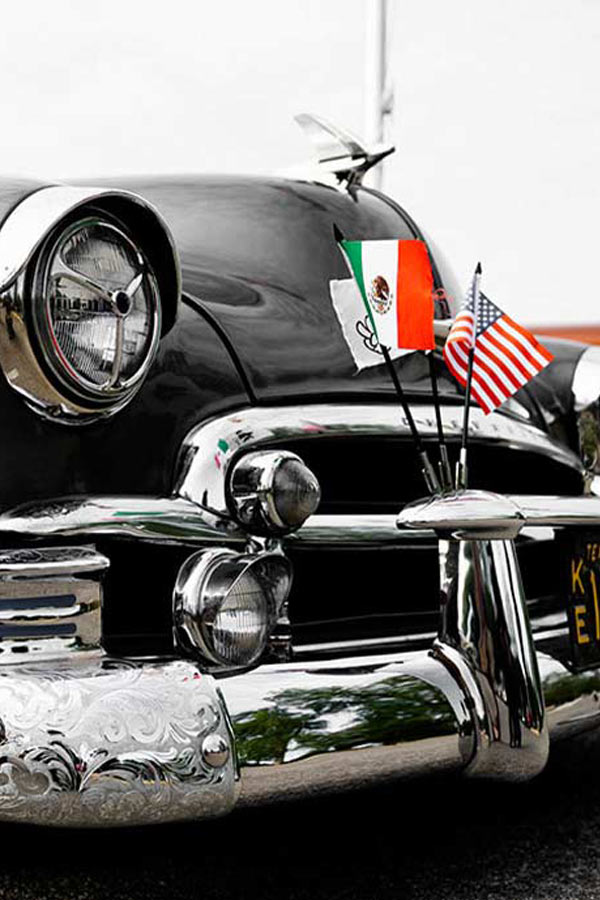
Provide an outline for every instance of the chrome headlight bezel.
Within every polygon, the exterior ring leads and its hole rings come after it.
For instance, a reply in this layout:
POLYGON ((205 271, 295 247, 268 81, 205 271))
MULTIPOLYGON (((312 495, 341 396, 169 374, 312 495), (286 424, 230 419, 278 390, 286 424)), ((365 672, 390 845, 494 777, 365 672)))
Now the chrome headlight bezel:
MULTIPOLYGON (((100 410, 116 406, 120 408, 131 398, 143 381, 155 357, 161 330, 161 306, 157 281, 151 264, 124 224, 105 212, 90 210, 87 216, 74 215, 68 223, 63 222, 50 233, 38 251, 31 269, 30 279, 26 279, 24 302, 26 316, 32 324, 31 337, 33 347, 49 377, 76 403, 96 407, 100 410), (55 334, 51 316, 51 304, 53 299, 52 268, 64 245, 75 235, 87 228, 100 228, 112 235, 129 248, 136 259, 143 279, 136 291, 143 288, 148 298, 149 340, 141 363, 129 378, 121 378, 117 371, 116 378, 107 377, 105 384, 99 385, 77 372, 66 357, 55 334)), ((114 318, 117 328, 123 327, 127 311, 123 315, 118 306, 120 295, 126 291, 114 290, 114 318)))
MULTIPOLYGON (((70 425, 88 424, 113 415, 125 407, 142 386, 156 355, 160 338, 171 328, 176 318, 181 289, 180 265, 172 236, 160 214, 140 196, 124 190, 51 186, 34 192, 19 203, 0 227, 0 365, 10 386, 23 397, 29 407, 46 419, 70 425), (128 269, 108 269, 108 301, 117 317, 126 319, 133 304, 129 329, 110 324, 101 337, 106 338, 108 333, 116 348, 106 347, 102 366, 92 367, 97 362, 90 353, 90 369, 85 361, 85 345, 83 341, 84 364, 71 367, 52 337, 52 328, 47 316, 49 299, 44 280, 47 275, 45 264, 68 231, 94 221, 107 228, 112 228, 126 244, 125 254, 130 261, 143 260, 143 294, 132 278, 124 291, 118 283, 114 273, 128 269), (118 356, 124 361, 121 377, 111 360, 118 356), (119 339, 126 352, 118 351, 116 345, 119 339), (80 377, 81 372, 89 374, 89 379, 80 377)), ((80 346, 75 357, 77 364, 82 361, 80 346)), ((104 315, 107 311, 105 294, 101 306, 104 315)), ((69 333, 69 328, 62 328, 63 337, 69 333)), ((79 299, 72 293, 76 305, 79 299)))

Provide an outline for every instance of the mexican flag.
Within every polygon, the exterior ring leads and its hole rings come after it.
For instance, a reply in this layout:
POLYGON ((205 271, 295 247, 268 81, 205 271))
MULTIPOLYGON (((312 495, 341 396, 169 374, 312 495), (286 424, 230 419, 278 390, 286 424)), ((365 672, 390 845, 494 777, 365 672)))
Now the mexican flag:
POLYGON ((380 345, 390 349, 401 348, 409 350, 431 350, 435 348, 433 326, 434 313, 433 296, 433 278, 428 252, 424 242, 417 240, 389 240, 341 241, 340 245, 359 289, 370 325, 380 345))

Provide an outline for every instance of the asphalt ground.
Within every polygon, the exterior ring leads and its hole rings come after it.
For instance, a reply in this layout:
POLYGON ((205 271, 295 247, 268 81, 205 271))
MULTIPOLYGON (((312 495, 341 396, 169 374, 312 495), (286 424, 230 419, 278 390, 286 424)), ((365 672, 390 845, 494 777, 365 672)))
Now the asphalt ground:
POLYGON ((562 744, 544 774, 528 785, 498 785, 438 777, 339 796, 241 811, 226 819, 202 823, 128 830, 80 832, 1 826, 0 897, 21 900, 55 898, 62 900, 176 900, 180 898, 260 898, 264 900, 317 900, 327 898, 455 900, 515 898, 522 900, 583 900, 600 897, 600 744, 562 744))

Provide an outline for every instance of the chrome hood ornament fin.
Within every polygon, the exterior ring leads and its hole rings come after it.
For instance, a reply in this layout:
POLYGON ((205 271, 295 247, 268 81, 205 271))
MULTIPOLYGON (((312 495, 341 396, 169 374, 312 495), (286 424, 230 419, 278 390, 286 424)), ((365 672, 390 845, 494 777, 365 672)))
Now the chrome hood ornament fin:
POLYGON ((379 144, 369 147, 349 132, 336 126, 317 115, 304 113, 294 116, 296 121, 316 150, 317 164, 326 171, 335 175, 340 182, 345 181, 349 190, 354 187, 360 185, 366 172, 396 150, 393 144, 379 144))

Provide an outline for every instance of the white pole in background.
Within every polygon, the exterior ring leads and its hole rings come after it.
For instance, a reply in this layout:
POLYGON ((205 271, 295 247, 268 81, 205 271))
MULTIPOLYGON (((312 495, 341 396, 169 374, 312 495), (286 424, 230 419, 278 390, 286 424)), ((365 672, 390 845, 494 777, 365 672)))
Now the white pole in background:
MULTIPOLYGON (((366 8, 365 92, 365 138, 367 146, 384 142, 386 135, 386 121, 391 115, 393 104, 393 94, 388 75, 388 5, 387 0, 365 0, 366 8)), ((369 181, 374 188, 381 189, 383 178, 383 163, 379 163, 369 174, 369 181)))

